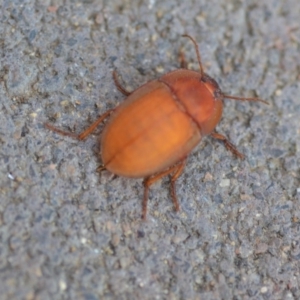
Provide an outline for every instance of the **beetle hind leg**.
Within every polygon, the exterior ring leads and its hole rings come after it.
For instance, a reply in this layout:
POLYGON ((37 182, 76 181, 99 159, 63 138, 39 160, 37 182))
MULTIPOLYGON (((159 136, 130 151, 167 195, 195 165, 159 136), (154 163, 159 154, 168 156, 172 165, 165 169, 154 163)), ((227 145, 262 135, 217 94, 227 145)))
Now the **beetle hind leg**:
POLYGON ((171 178, 171 195, 173 202, 175 210, 178 212, 180 209, 179 203, 177 198, 176 193, 175 183, 178 178, 181 174, 182 173, 185 166, 185 160, 183 160, 183 162, 182 160, 178 166, 177 164, 177 168, 171 178))
POLYGON ((110 109, 103 114, 93 123, 85 130, 79 134, 76 134, 71 132, 67 132, 56 127, 50 124, 46 123, 44 123, 44 126, 50 130, 57 133, 61 135, 68 136, 79 140, 83 140, 93 132, 104 120, 106 118, 116 109, 110 109))
POLYGON ((244 155, 240 152, 237 149, 224 135, 220 134, 219 133, 215 131, 216 132, 211 133, 211 136, 216 139, 221 140, 224 144, 227 150, 231 151, 233 154, 241 159, 244 159, 244 155))
POLYGON ((172 167, 164 171, 153 176, 152 176, 145 178, 143 183, 144 187, 144 194, 142 206, 142 219, 146 221, 147 212, 147 208, 149 191, 149 187, 157 181, 162 178, 170 174, 172 174, 171 179, 171 195, 175 210, 175 211, 179 211, 180 209, 179 203, 176 194, 175 183, 178 178, 181 174, 184 168, 185 164, 185 159, 179 163, 172 167))

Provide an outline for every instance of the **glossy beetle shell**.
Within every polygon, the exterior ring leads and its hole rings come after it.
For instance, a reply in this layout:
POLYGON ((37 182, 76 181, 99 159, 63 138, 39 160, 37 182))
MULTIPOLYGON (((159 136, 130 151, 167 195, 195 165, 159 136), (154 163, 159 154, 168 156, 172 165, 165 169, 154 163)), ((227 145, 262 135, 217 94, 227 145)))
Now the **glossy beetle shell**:
POLYGON ((200 141, 203 136, 212 132, 222 116, 222 95, 216 82, 206 75, 201 73, 184 69, 180 69, 163 76, 159 79, 147 83, 136 90, 121 104, 111 116, 102 134, 101 145, 102 160, 105 168, 115 174, 127 177, 143 178, 165 170, 185 158, 200 141))

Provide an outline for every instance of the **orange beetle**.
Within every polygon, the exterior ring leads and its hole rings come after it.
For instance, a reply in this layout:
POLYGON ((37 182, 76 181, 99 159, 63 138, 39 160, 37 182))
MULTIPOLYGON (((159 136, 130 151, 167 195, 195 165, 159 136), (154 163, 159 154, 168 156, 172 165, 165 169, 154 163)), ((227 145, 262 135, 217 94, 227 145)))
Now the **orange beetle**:
MULTIPOLYGON (((101 116, 87 129, 79 135, 63 131, 48 124, 44 124, 47 128, 60 134, 74 137, 80 140, 84 139, 106 118, 111 115, 109 120, 104 129, 101 140, 101 154, 103 165, 100 169, 106 169, 117 175, 133 178, 143 178, 144 190, 142 218, 146 219, 149 186, 166 175, 171 175, 171 193, 176 212, 180 209, 175 190, 175 181, 183 171, 186 158, 193 149, 201 140, 203 136, 209 135, 224 142, 225 146, 237 156, 243 158, 242 154, 222 135, 215 131, 215 127, 219 122, 222 115, 224 97, 239 100, 267 102, 257 98, 245 98, 230 96, 223 93, 214 79, 204 73, 197 44, 191 36, 185 35, 194 43, 200 68, 200 72, 188 70, 183 68, 166 74, 158 79, 148 82, 131 93, 122 88, 117 80, 116 73, 113 73, 116 86, 124 94, 128 96, 124 102, 117 107, 106 112, 101 116)), ((184 61, 182 56, 182 66, 184 61)))

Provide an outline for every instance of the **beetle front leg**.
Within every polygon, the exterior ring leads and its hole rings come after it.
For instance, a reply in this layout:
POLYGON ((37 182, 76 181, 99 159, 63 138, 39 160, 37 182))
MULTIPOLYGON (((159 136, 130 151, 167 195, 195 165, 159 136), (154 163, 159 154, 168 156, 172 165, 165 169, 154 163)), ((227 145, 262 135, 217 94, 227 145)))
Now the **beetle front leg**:
POLYGON ((175 211, 179 211, 180 209, 179 203, 177 199, 175 185, 175 183, 178 178, 181 174, 184 168, 185 164, 185 159, 179 163, 172 167, 164 171, 153 176, 152 176, 145 178, 143 183, 144 187, 144 194, 142 206, 142 219, 146 221, 147 211, 148 197, 149 191, 149 187, 157 181, 162 178, 172 173, 174 173, 173 174, 171 178, 171 195, 172 199, 175 209, 175 211))
POLYGON ((244 155, 238 151, 236 147, 223 135, 222 135, 215 131, 216 132, 211 133, 211 135, 212 137, 222 141, 224 144, 227 150, 231 151, 232 153, 241 159, 244 159, 244 155))

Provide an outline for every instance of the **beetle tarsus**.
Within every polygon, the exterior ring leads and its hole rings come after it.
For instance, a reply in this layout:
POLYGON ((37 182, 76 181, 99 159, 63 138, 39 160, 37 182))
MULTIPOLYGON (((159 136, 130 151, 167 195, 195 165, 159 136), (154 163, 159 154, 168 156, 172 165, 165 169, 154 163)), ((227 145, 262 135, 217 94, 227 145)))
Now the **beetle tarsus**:
POLYGON ((48 129, 59 134, 64 136, 68 136, 73 138, 78 139, 78 135, 74 133, 61 130, 62 129, 57 128, 54 126, 50 124, 46 123, 44 123, 44 126, 48 129))

